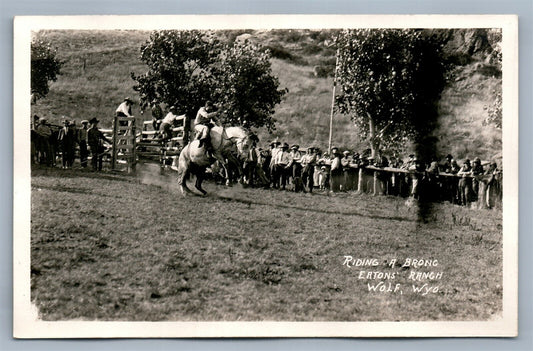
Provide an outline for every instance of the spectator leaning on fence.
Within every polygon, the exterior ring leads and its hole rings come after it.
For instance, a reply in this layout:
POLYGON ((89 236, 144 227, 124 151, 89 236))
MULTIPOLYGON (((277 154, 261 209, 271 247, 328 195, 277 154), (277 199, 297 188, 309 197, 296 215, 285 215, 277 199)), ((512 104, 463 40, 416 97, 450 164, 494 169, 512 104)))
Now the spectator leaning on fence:
POLYGON ((472 180, 470 176, 472 175, 472 169, 469 158, 468 160, 467 158, 459 171, 457 175, 462 176, 458 184, 459 198, 460 204, 465 206, 469 204, 472 193, 472 180))
POLYGON ((472 165, 472 174, 474 177, 472 180, 472 186, 473 196, 477 198, 479 190, 479 183, 478 176, 480 176, 484 174, 484 170, 482 164, 481 166, 481 162, 480 158, 476 157, 473 162, 472 165))

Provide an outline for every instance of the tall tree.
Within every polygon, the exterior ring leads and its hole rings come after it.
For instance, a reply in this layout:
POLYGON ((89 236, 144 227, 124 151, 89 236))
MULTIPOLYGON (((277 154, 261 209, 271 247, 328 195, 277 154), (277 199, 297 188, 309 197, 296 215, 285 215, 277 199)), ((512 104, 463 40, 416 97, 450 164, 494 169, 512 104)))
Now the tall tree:
POLYGON ((41 38, 35 38, 31 43, 31 92, 34 100, 43 98, 49 93, 49 81, 57 81, 57 75, 59 75, 62 62, 57 57, 57 53, 50 43, 41 38))
POLYGON ((216 62, 222 46, 216 37, 206 32, 196 31, 167 31, 154 31, 146 44, 141 47, 141 60, 148 66, 148 70, 143 74, 139 75, 132 73, 132 77, 137 83, 133 88, 140 93, 142 109, 153 100, 170 105, 176 105, 182 113, 193 114, 207 99, 211 99, 215 82, 212 72, 212 65, 216 62))
POLYGON ((342 31, 337 38, 338 52, 338 61, 337 74, 341 92, 336 98, 337 106, 341 113, 349 115, 358 129, 361 138, 368 141, 374 157, 381 147, 396 147, 410 141, 415 142, 421 157, 433 157, 434 150, 430 144, 431 134, 436 125, 437 117, 437 104, 445 81, 444 77, 445 67, 442 57, 442 42, 421 30, 407 29, 356 29, 342 31))
POLYGON ((286 90, 278 89, 280 82, 272 75, 269 54, 259 46, 240 41, 228 43, 221 42, 213 32, 199 31, 157 31, 152 33, 150 39, 141 49, 141 60, 147 64, 148 70, 145 74, 137 75, 132 73, 132 77, 137 83, 134 89, 141 94, 141 104, 145 105, 153 100, 171 105, 176 105, 178 109, 192 117, 207 100, 213 100, 224 109, 223 121, 232 125, 243 125, 251 127, 266 127, 270 130, 274 129, 274 121, 272 117, 274 106, 280 102, 286 90))
POLYGON ((248 127, 265 127, 270 131, 275 130, 275 121, 272 117, 275 105, 281 102, 282 97, 286 93, 287 89, 278 89, 279 85, 278 79, 272 75, 270 60, 270 54, 259 46, 251 44, 247 41, 241 42, 237 41, 232 45, 227 47, 220 56, 217 67, 218 78, 215 100, 224 102, 224 106, 227 112, 223 117, 224 122, 235 125, 244 125, 248 127))

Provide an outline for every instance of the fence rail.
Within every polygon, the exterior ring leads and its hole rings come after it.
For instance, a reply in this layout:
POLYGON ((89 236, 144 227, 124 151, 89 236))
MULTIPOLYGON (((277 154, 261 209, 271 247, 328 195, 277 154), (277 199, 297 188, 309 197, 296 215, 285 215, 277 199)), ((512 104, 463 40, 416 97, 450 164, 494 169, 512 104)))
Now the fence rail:
POLYGON ((360 193, 370 193, 374 195, 389 195, 423 197, 431 201, 448 201, 459 204, 466 205, 474 204, 476 208, 490 208, 501 205, 502 197, 502 185, 503 175, 500 171, 493 174, 471 175, 460 175, 442 172, 436 173, 431 173, 424 171, 415 171, 390 167, 362 166, 351 164, 343 169, 342 175, 338 176, 329 175, 331 190, 338 191, 354 190, 360 193))

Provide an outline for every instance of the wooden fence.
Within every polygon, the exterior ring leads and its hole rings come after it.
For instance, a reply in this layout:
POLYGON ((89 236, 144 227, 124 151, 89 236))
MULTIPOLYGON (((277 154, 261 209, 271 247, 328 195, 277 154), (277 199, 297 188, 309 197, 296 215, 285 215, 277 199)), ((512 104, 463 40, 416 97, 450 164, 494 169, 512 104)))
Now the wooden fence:
POLYGON ((448 201, 465 205, 473 203, 479 208, 490 208, 501 205, 502 197, 502 173, 473 176, 459 176, 455 174, 443 173, 433 174, 426 172, 419 172, 389 167, 361 166, 351 164, 350 167, 346 167, 340 179, 329 179, 337 182, 341 191, 357 191, 357 193, 369 193, 375 195, 386 195, 423 197, 431 201, 448 201))

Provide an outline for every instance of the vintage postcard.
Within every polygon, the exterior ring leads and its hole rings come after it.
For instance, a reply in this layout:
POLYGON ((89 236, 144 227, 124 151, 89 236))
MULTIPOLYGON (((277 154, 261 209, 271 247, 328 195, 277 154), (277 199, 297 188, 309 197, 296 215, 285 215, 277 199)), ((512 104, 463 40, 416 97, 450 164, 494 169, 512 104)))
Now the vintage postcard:
POLYGON ((512 15, 448 16, 213 15, 209 16, 94 16, 16 17, 14 25, 14 338, 203 337, 442 337, 469 336, 513 337, 517 335, 518 247, 518 18, 512 15))

